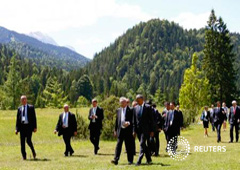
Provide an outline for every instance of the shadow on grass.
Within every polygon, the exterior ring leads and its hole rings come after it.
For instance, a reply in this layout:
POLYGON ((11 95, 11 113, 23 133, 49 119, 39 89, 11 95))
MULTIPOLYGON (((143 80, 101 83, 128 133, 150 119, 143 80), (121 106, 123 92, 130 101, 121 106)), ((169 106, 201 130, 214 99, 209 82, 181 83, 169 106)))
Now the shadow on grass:
MULTIPOLYGON (((160 162, 154 162, 151 164, 143 163, 140 165, 138 166, 150 166, 148 167, 156 165, 159 166, 164 166, 162 167, 168 166, 172 166, 169 164, 164 164, 160 162)), ((122 165, 135 166, 135 164, 129 165, 126 163, 122 163, 124 164, 119 164, 122 165)))
POLYGON ((69 157, 81 157, 85 158, 89 156, 86 155, 73 155, 69 157))
POLYGON ((114 154, 103 153, 99 153, 96 155, 105 156, 114 156, 114 154))
POLYGON ((27 159, 27 161, 35 161, 33 162, 37 161, 35 162, 41 161, 39 162, 43 161, 41 162, 50 161, 52 160, 45 158, 37 158, 35 159, 27 159))

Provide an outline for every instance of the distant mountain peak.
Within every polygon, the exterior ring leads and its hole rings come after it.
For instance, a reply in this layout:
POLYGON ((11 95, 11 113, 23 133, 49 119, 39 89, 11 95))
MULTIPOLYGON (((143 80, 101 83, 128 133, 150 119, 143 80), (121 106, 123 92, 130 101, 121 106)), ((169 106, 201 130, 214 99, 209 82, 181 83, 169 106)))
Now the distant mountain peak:
POLYGON ((58 45, 55 40, 46 34, 43 33, 38 31, 39 32, 31 32, 28 34, 27 35, 37 39, 38 40, 44 43, 50 44, 53 45, 58 46, 58 45))

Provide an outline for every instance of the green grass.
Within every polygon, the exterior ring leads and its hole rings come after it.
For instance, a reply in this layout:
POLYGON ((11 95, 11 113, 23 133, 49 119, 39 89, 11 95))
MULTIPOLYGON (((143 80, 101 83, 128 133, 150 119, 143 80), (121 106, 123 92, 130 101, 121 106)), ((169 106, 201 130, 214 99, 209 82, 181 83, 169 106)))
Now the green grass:
MULTIPOLYGON (((30 159, 31 153, 29 148, 27 145, 27 153, 28 160, 23 162, 21 158, 19 134, 17 137, 14 133, 16 111, 1 111, 0 116, 0 169, 79 169, 156 169, 206 169, 239 169, 239 165, 240 161, 239 157, 240 149, 240 143, 235 143, 229 144, 229 124, 227 132, 222 132, 222 143, 216 143, 216 133, 209 131, 209 138, 204 138, 202 125, 195 124, 186 130, 182 131, 182 135, 189 141, 191 148, 191 152, 185 161, 176 161, 170 158, 166 152, 164 151, 166 146, 165 138, 163 133, 160 134, 160 140, 161 144, 160 149, 160 157, 153 157, 153 165, 149 166, 144 165, 136 168, 134 165, 127 165, 126 153, 124 153, 124 147, 118 167, 111 164, 110 163, 114 156, 116 141, 100 141, 100 146, 99 155, 93 155, 93 147, 89 140, 73 140, 72 145, 75 151, 75 156, 71 157, 63 157, 64 145, 62 138, 55 135, 53 133, 58 117, 62 110, 56 109, 36 109, 38 124, 38 132, 32 136, 37 155, 37 160, 30 159), (194 152, 194 146, 226 146, 226 153, 217 152, 219 153, 211 152, 204 153, 198 152, 194 152)), ((78 112, 86 118, 88 113, 88 108, 78 109, 78 112)), ((139 151, 139 141, 136 142, 137 147, 137 151, 139 151)), ((70 110, 75 113, 76 109, 70 110)), ((137 155, 134 160, 134 163, 137 159, 137 155)), ((145 157, 142 162, 145 163, 145 157)))

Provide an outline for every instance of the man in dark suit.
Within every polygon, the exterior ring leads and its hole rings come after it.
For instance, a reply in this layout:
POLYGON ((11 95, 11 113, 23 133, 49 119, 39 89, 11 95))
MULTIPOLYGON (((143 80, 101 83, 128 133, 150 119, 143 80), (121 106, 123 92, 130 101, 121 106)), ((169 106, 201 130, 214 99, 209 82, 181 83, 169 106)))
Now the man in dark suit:
POLYGON ((34 106, 32 105, 27 104, 27 98, 24 94, 22 97, 21 95, 21 102, 22 106, 19 107, 17 112, 16 123, 16 127, 15 134, 17 135, 19 131, 20 133, 21 147, 21 151, 23 160, 26 160, 25 141, 27 141, 27 143, 29 146, 32 152, 34 160, 36 158, 36 154, 32 141, 32 132, 37 132, 37 123, 35 111, 34 106))
POLYGON ((214 109, 213 117, 215 128, 216 126, 217 132, 217 142, 219 143, 221 140, 221 127, 224 120, 225 119, 224 112, 223 108, 221 106, 221 102, 218 101, 217 103, 217 107, 215 108, 214 109))
POLYGON ((138 160, 136 164, 136 165, 140 165, 143 157, 145 153, 145 155, 147 160, 147 164, 151 164, 152 162, 152 161, 149 148, 147 147, 146 143, 149 138, 154 136, 154 123, 152 109, 150 106, 144 103, 144 100, 142 95, 137 95, 136 98, 136 100, 138 104, 134 109, 134 113, 133 126, 134 135, 138 134, 137 135, 140 142, 140 151, 138 160))
POLYGON ((134 152, 133 147, 133 124, 132 126, 133 118, 133 109, 132 109, 128 106, 127 105, 127 100, 125 97, 121 97, 120 100, 120 104, 122 106, 118 109, 117 110, 117 115, 115 125, 114 136, 118 138, 117 141, 117 143, 115 151, 115 155, 114 160, 113 160, 110 162, 116 165, 117 165, 120 158, 121 151, 122 149, 122 144, 124 140, 126 148, 127 153, 128 163, 129 165, 133 163, 133 156, 134 152))
POLYGON ((58 122, 54 131, 55 135, 58 131, 58 136, 59 136, 63 135, 63 139, 65 143, 66 148, 64 154, 66 156, 68 156, 69 153, 71 157, 74 152, 74 151, 71 145, 71 138, 74 134, 76 137, 77 133, 77 124, 75 116, 73 113, 69 112, 69 107, 66 103, 64 106, 64 111, 59 117, 58 122))
MULTIPOLYGON (((167 131, 167 126, 166 128, 167 122, 167 117, 170 110, 170 103, 169 102, 165 102, 164 105, 165 107, 162 113, 163 123, 162 128, 164 131, 166 141, 168 142, 168 135, 166 129, 167 131)), ((166 146, 166 150, 167 152, 167 148, 166 146)))
POLYGON ((232 143, 233 141, 233 129, 235 126, 236 142, 238 142, 239 136, 239 130, 240 114, 240 109, 237 105, 237 103, 234 99, 234 101, 232 101, 232 105, 230 109, 229 117, 228 118, 230 126, 230 139, 229 143, 232 143))
POLYGON ((178 122, 177 120, 178 126, 177 124, 178 128, 178 136, 180 136, 180 132, 183 127, 183 115, 181 109, 180 111, 180 107, 178 104, 176 107, 177 115, 178 122))
MULTIPOLYGON (((167 116, 165 124, 165 130, 167 134, 167 143, 169 143, 169 142, 173 137, 177 137, 180 132, 178 131, 180 131, 179 124, 180 119, 179 118, 178 113, 175 109, 175 104, 176 103, 172 102, 170 104, 170 109, 167 115, 167 116)), ((175 146, 177 146, 177 143, 175 143, 175 146)), ((176 148, 173 149, 176 150, 176 148)))
POLYGON ((93 99, 92 102, 92 106, 94 106, 90 109, 88 118, 90 121, 89 127, 88 127, 90 131, 90 140, 94 146, 94 154, 97 154, 99 149, 99 140, 102 128, 102 122, 104 118, 103 109, 99 107, 96 99, 93 99))
POLYGON ((153 114, 155 125, 154 137, 151 138, 150 141, 154 140, 153 141, 155 142, 150 142, 154 144, 154 146, 152 148, 152 154, 154 153, 155 156, 159 156, 160 141, 159 140, 159 133, 161 132, 162 128, 163 119, 161 115, 158 111, 156 107, 156 104, 152 104, 153 114))

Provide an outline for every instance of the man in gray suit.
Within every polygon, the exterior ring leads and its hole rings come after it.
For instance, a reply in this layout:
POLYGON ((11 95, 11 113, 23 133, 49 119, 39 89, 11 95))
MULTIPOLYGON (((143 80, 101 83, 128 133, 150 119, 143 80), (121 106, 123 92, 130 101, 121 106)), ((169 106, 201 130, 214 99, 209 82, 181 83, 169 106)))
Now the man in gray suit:
POLYGON ((234 99, 234 101, 232 101, 232 105, 230 109, 229 117, 228 118, 230 126, 230 139, 229 143, 232 143, 233 141, 233 129, 235 126, 236 142, 238 142, 239 136, 239 130, 240 114, 240 110, 238 106, 237 107, 237 103, 234 99))
POLYGON ((116 147, 114 160, 113 160, 110 162, 116 165, 117 165, 120 158, 120 156, 122 148, 123 140, 125 143, 127 153, 128 163, 130 166, 133 162, 134 149, 133 142, 133 124, 132 126, 133 118, 133 109, 128 106, 127 105, 127 100, 125 97, 121 97, 120 99, 120 103, 121 107, 117 109, 117 115, 116 119, 114 132, 114 136, 117 137, 117 143, 116 147))

